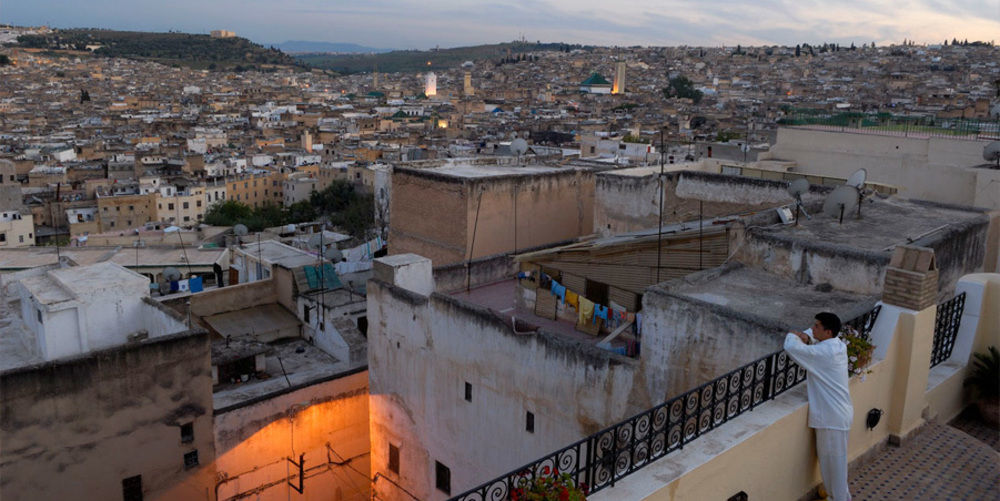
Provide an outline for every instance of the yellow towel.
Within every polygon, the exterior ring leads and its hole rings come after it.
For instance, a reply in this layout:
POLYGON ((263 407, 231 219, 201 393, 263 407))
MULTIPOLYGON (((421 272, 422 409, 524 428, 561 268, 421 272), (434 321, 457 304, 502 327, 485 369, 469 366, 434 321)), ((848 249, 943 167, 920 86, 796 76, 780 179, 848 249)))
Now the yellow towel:
POLYGON ((579 295, 573 292, 574 291, 567 290, 565 297, 565 303, 575 309, 579 308, 578 298, 579 300, 579 295))
POLYGON ((594 311, 594 303, 584 297, 579 296, 579 304, 578 325, 585 325, 590 322, 594 311))

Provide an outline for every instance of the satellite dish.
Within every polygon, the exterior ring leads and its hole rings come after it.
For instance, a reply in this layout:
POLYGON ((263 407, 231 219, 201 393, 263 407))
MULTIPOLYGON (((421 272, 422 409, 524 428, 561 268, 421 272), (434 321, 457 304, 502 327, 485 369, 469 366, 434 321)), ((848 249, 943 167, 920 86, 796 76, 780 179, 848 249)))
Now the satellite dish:
POLYGON ((808 192, 810 184, 805 178, 802 178, 791 181, 788 185, 787 190, 790 195, 797 200, 801 200, 801 195, 808 192))
POLYGON ((321 251, 321 256, 324 258, 336 263, 343 261, 343 255, 341 251, 334 247, 332 247, 325 250, 321 251))
POLYGON ((859 168, 849 177, 845 184, 860 190, 862 189, 866 180, 867 175, 867 171, 863 168, 859 168))
POLYGON ((987 162, 996 162, 996 168, 1000 168, 1000 141, 992 141, 985 146, 983 152, 983 157, 987 162))
POLYGON ((808 192, 810 185, 808 181, 804 177, 790 182, 787 188, 788 193, 796 200, 795 207, 795 223, 798 224, 798 219, 799 211, 806 215, 807 219, 811 219, 811 215, 806 212, 803 206, 801 198, 802 194, 808 192))
POLYGON ((180 270, 174 267, 165 267, 162 273, 165 280, 170 281, 175 281, 180 280, 182 275, 180 270))
POLYGON ((512 141, 510 148, 513 154, 520 156, 527 152, 528 148, 528 144, 525 140, 521 138, 517 138, 512 141))
POLYGON ((237 236, 244 236, 248 234, 248 229, 245 225, 241 224, 238 224, 233 227, 234 234, 237 236))
POLYGON ((286 224, 285 231, 287 233, 293 233, 296 231, 296 227, 295 224, 288 224, 287 226, 286 224))
POLYGON ((842 224, 844 214, 852 211, 858 206, 859 194, 859 190, 851 186, 844 185, 835 189, 826 199, 823 206, 823 213, 828 216, 840 218, 842 224))

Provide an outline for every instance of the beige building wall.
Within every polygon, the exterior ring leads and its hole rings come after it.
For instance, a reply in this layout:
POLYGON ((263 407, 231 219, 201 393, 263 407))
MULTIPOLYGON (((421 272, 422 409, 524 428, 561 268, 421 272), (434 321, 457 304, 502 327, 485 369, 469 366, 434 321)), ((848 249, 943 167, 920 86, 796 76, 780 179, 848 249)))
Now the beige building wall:
POLYGON ((393 220, 390 229, 390 254, 413 253, 430 258, 436 267, 563 241, 590 234, 593 224, 594 184, 592 172, 582 170, 567 170, 562 172, 477 178, 465 178, 425 174, 419 171, 398 169, 393 172, 390 208, 393 220))
POLYGON ((212 500, 215 470, 211 465, 215 459, 212 419, 211 368, 208 334, 202 331, 162 337, 86 355, 5 372, 0 377, 0 412, 2 416, 0 460, 4 478, 0 486, 0 497, 6 501, 56 499, 102 500, 123 499, 122 480, 140 475, 144 500, 173 499, 212 500), (181 425, 193 423, 191 440, 181 436, 181 425), (185 466, 185 454, 197 452, 198 464, 185 466))
POLYGON ((203 218, 206 210, 205 191, 204 187, 191 187, 188 195, 178 195, 171 197, 163 197, 156 193, 156 211, 155 220, 181 226, 187 226, 199 224, 203 218))
POLYGON ((899 186, 903 197, 966 205, 976 205, 991 209, 1000 209, 1000 189, 994 181, 1000 178, 998 171, 971 167, 985 163, 981 154, 987 142, 962 138, 895 136, 784 127, 778 130, 777 141, 768 154, 761 156, 762 161, 769 159, 795 161, 798 165, 794 171, 846 178, 859 168, 866 168, 869 181, 899 186))
POLYGON ((135 195, 101 196, 97 198, 99 220, 100 220, 100 232, 115 231, 122 231, 142 226, 147 222, 153 221, 156 216, 155 193, 152 194, 135 195))
POLYGON ((21 214, 15 210, 7 213, 0 214, 0 248, 7 248, 26 247, 33 246, 35 243, 33 218, 31 214, 21 214))

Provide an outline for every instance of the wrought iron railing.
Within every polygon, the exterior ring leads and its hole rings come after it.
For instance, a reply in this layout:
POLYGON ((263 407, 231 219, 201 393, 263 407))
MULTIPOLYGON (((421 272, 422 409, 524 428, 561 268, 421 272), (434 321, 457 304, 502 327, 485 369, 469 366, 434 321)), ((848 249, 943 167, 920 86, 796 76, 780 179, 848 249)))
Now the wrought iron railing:
MULTIPOLYGON (((642 468, 728 421, 781 394, 804 380, 807 372, 793 362, 783 349, 756 360, 659 405, 631 417, 537 460, 452 498, 452 501, 497 501, 511 498, 514 491, 531 483, 537 477, 567 474, 589 494, 614 485, 616 481, 642 468)), ((868 338, 881 308, 877 305, 873 310, 848 322, 861 336, 868 338)))
POLYGON ((947 301, 938 305, 935 320, 935 325, 931 358, 930 367, 934 367, 951 357, 955 341, 960 325, 965 303, 966 293, 964 292, 947 301))

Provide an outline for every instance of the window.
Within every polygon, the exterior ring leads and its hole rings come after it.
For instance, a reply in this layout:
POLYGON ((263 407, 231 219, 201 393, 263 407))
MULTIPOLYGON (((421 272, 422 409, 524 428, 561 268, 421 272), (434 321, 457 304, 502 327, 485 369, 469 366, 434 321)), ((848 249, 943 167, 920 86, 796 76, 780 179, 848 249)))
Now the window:
POLYGON ((190 221, 190 217, 188 216, 183 216, 183 220, 184 222, 188 222, 190 221))
POLYGON ((115 227, 115 222, 113 221, 110 222, 110 227, 113 228, 115 227))
POLYGON ((134 207, 133 205, 129 205, 128 210, 130 211, 134 211, 134 207))
POLYGON ((37 319, 40 324, 44 324, 43 319, 42 313, 40 309, 39 308, 36 312, 37 319))
POLYGON ((200 208, 201 206, 202 208, 202 201, 200 200, 199 199, 196 203, 196 207, 200 208))
POLYGON ((122 480, 122 485, 123 501, 143 501, 141 474, 135 476, 126 478, 122 480))
POLYGON ((23 243, 24 241, 24 235, 20 235, 18 236, 19 240, 19 243, 23 243))
POLYGON ((440 490, 446 494, 450 494, 450 469, 446 466, 435 460, 436 484, 436 488, 440 490))
POLYGON ((469 382, 465 382, 464 389, 464 396, 465 400, 471 402, 472 400, 472 386, 469 382))
POLYGON ((189 209, 189 202, 183 202, 182 207, 184 209, 189 209))
POLYGON ((180 428, 181 440, 182 443, 186 443, 193 442, 194 438, 194 433, 193 422, 190 423, 182 424, 180 428))
POLYGON ((130 220, 125 221, 127 222, 127 226, 131 227, 132 225, 132 221, 130 220))
POLYGON ((6 242, 6 234, 4 233, 0 233, 0 242, 6 242))
POLYGON ((174 210, 174 204, 172 203, 168 203, 168 210, 174 210))
POLYGON ((610 304, 608 303, 609 297, 609 285, 587 279, 585 283, 585 297, 590 300, 598 304, 605 305, 610 304))
POLYGON ((529 433, 534 433, 534 414, 529 411, 526 414, 526 431, 531 432, 529 433))
POLYGON ((394 473, 399 474, 400 466, 399 453, 399 449, 394 445, 390 443, 389 445, 388 464, 388 469, 394 473))
POLYGON ((310 315, 311 307, 307 305, 305 305, 303 309, 303 313, 304 321, 307 324, 311 323, 310 322, 310 315))
POLYGON ((198 457, 198 452, 199 451, 195 450, 184 454, 184 465, 186 469, 194 467, 199 464, 198 457))

